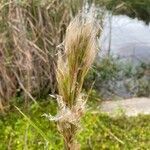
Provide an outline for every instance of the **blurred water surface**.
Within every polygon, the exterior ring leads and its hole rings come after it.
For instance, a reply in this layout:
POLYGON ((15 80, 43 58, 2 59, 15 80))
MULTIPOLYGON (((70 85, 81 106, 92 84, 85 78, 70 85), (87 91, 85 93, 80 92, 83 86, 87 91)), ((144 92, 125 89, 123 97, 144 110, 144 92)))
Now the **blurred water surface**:
POLYGON ((123 59, 132 61, 133 63, 142 62, 146 63, 150 63, 150 58, 149 60, 150 54, 150 25, 146 25, 143 21, 139 21, 139 20, 135 18, 136 19, 129 18, 128 16, 122 15, 116 15, 118 16, 106 17, 104 20, 104 27, 102 36, 100 40, 101 41, 102 51, 101 55, 106 55, 110 50, 110 53, 123 59))

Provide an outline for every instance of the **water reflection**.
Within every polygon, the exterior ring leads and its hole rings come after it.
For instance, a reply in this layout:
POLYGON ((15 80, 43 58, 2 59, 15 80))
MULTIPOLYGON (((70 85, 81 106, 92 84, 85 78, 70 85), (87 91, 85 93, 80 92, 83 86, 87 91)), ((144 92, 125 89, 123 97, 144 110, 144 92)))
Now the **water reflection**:
POLYGON ((102 55, 108 54, 107 53, 110 47, 110 52, 120 57, 121 58, 129 59, 135 62, 139 61, 141 62, 150 63, 150 58, 149 60, 150 54, 150 25, 145 25, 145 23, 136 19, 132 19, 127 16, 123 15, 117 15, 119 16, 115 16, 111 17, 111 27, 110 24, 110 17, 107 17, 105 20, 104 25, 104 29, 103 34, 101 39, 102 47, 102 55), (109 48, 110 38, 110 32, 111 34, 111 44, 109 48), (111 33, 110 30, 110 26, 111 28, 111 33))

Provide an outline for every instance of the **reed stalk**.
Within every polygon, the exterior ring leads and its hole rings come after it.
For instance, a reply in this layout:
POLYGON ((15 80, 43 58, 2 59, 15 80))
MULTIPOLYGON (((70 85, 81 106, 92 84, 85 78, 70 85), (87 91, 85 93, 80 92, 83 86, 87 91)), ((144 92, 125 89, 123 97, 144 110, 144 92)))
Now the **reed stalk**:
POLYGON ((66 29, 71 19, 82 7, 82 1, 78 0, 43 0, 45 1, 25 0, 20 1, 12 0, 2 0, 0 4, 0 101, 1 107, 8 105, 11 98, 16 96, 23 97, 27 103, 31 99, 48 95, 50 93, 56 92, 56 84, 57 84, 55 75, 56 53, 57 53, 56 46, 63 41, 66 29))

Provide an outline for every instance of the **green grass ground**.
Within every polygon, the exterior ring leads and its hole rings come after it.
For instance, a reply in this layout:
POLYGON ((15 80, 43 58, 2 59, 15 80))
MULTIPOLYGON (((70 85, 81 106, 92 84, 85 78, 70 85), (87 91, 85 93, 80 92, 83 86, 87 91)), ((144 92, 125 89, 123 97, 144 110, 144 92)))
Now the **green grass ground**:
MULTIPOLYGON (((108 150, 148 150, 150 147, 150 115, 144 116, 132 117, 128 118, 124 116, 119 117, 115 118, 112 118, 104 114, 98 113, 92 113, 92 111, 88 111, 85 115, 81 122, 81 132, 77 136, 78 141, 81 145, 81 150, 101 150, 99 149, 108 150)), ((55 105, 54 100, 50 102, 44 102, 40 103, 41 109, 35 105, 31 105, 29 109, 24 109, 20 105, 19 107, 32 121, 40 130, 36 130, 19 112, 12 106, 11 110, 5 115, 0 115, 0 150, 8 150, 6 149, 13 150, 47 150, 45 149, 54 150, 59 150, 63 149, 63 142, 61 137, 56 129, 56 124, 47 120, 46 118, 42 117, 42 114, 46 112, 47 113, 51 112, 51 113, 55 114, 55 105), (49 143, 43 138, 46 137, 49 141, 49 143), (44 137, 40 135, 42 134, 44 134, 44 137), (41 134, 40 133, 41 129, 42 130, 41 134)))

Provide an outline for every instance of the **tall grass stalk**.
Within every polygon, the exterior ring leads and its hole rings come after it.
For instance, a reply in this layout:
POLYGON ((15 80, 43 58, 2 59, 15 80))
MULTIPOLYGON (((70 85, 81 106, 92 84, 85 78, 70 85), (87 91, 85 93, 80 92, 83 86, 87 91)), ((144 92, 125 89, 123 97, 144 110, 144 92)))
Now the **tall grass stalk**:
POLYGON ((56 72, 56 77, 58 84, 58 90, 59 94, 57 97, 58 106, 59 106, 58 114, 54 117, 50 115, 45 115, 51 120, 57 121, 58 129, 63 137, 66 149, 67 150, 74 150, 79 149, 79 145, 75 142, 75 136, 78 130, 79 126, 80 119, 85 111, 85 107, 87 99, 87 96, 83 93, 82 89, 84 80, 94 60, 97 50, 98 46, 97 41, 97 37, 99 34, 99 27, 97 23, 94 19, 87 16, 83 14, 80 14, 71 22, 67 29, 65 39, 63 43, 64 51, 58 53, 58 58, 56 72))

